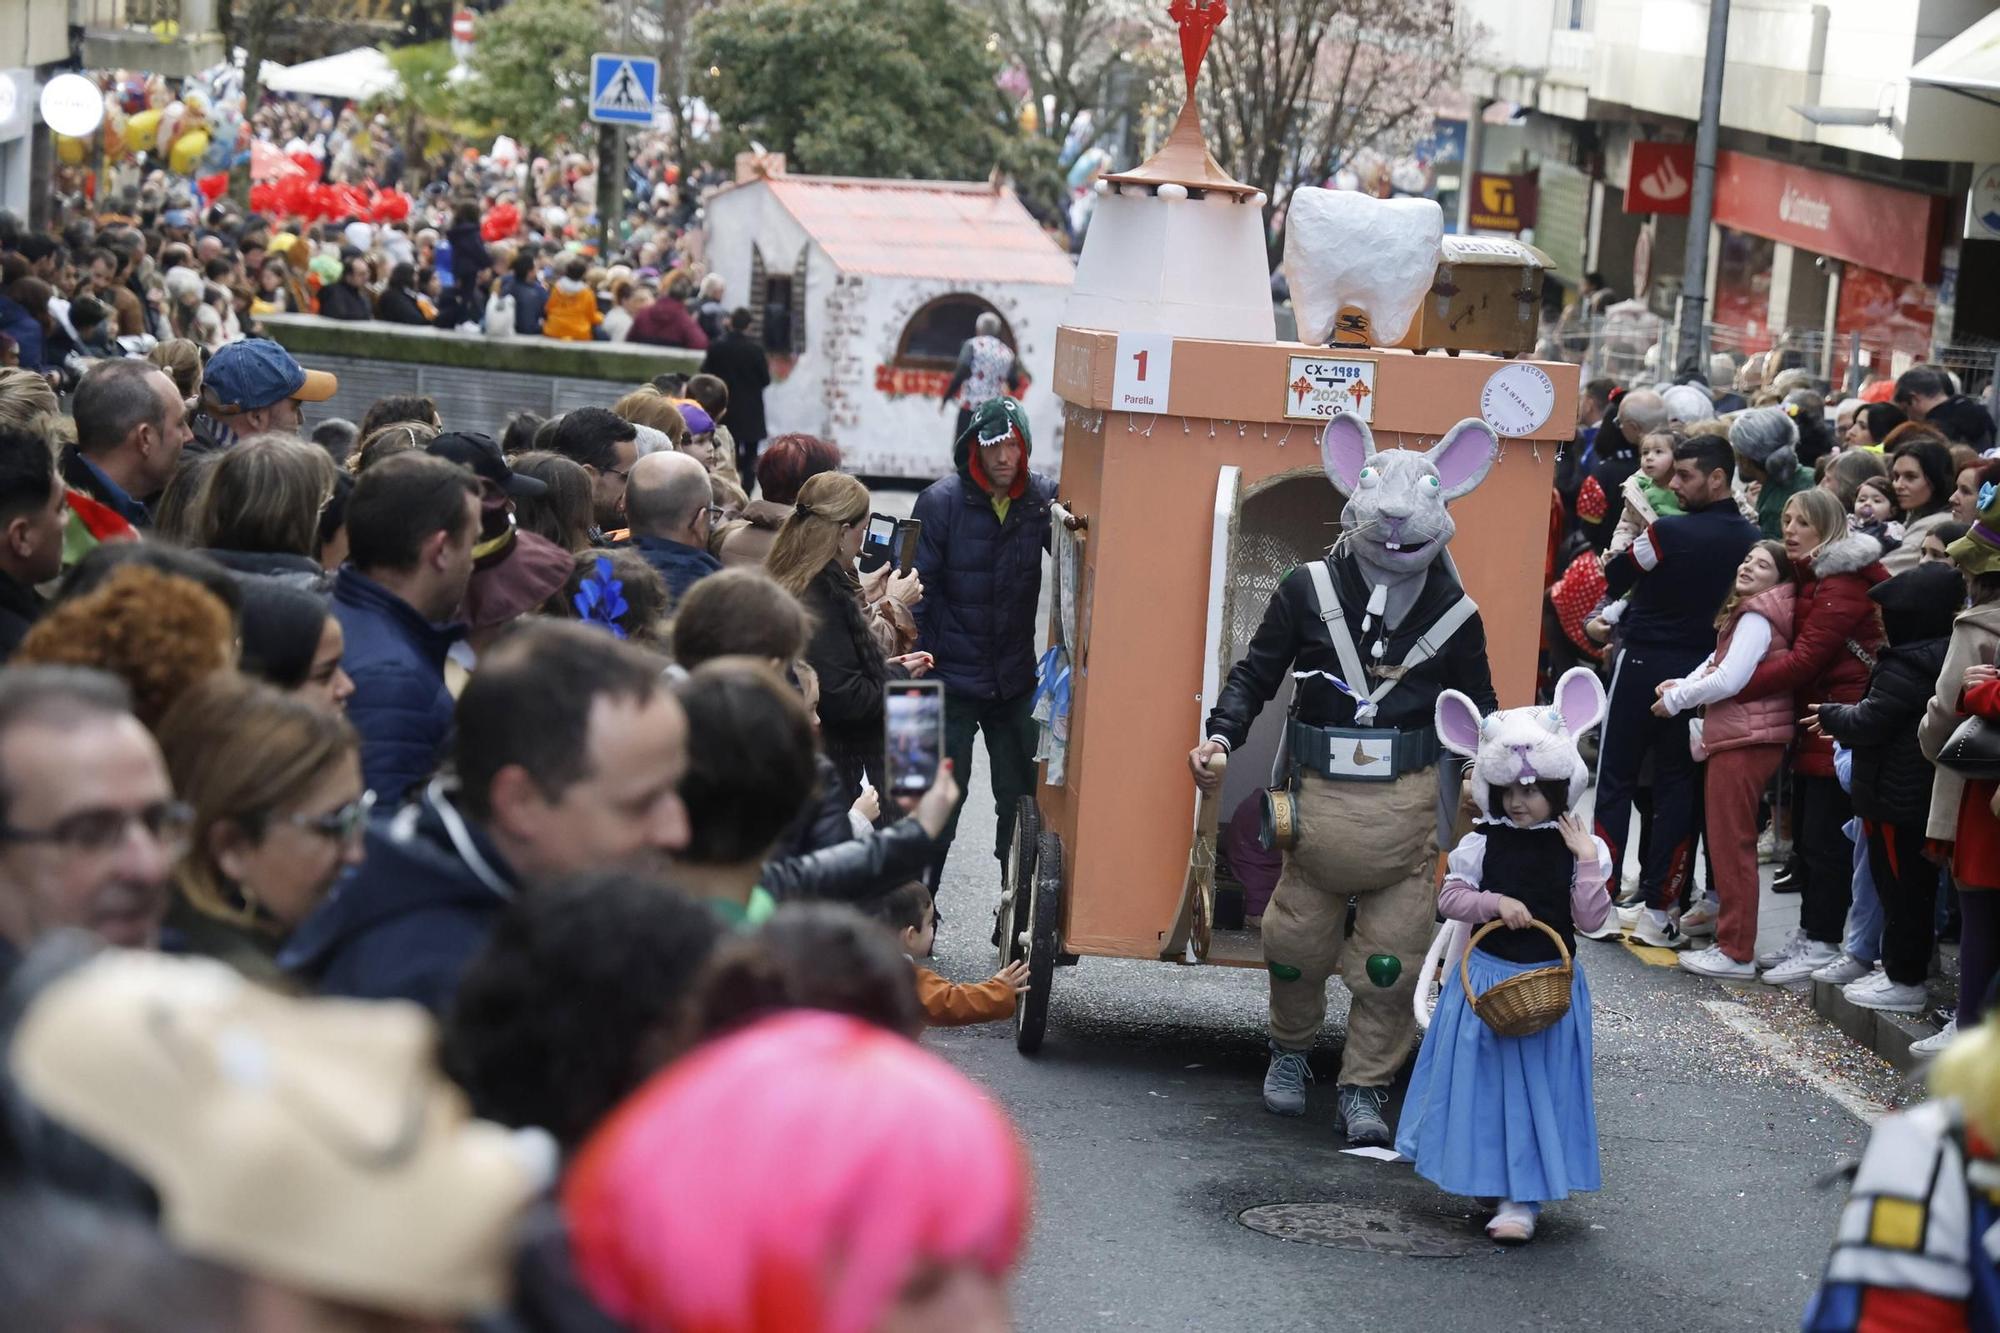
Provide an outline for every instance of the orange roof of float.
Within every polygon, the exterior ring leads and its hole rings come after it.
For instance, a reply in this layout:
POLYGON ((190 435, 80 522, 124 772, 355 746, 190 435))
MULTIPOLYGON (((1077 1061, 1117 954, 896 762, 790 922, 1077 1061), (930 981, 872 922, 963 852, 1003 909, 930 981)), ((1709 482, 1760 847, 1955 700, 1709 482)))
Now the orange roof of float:
POLYGON ((1066 252, 1044 232, 1009 189, 995 189, 987 183, 912 181, 780 175, 729 187, 763 183, 842 271, 859 274, 977 282, 1022 282, 1068 286, 1074 279, 1074 264, 1066 252))

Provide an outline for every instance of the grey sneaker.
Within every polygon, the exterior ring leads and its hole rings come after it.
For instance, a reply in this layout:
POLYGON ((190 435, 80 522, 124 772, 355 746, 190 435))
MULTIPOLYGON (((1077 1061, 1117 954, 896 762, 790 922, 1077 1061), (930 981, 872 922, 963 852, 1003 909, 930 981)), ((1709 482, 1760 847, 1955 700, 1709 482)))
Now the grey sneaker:
POLYGON ((1313 1077, 1305 1053, 1287 1050, 1271 1043, 1271 1060, 1263 1085, 1264 1104, 1271 1113, 1288 1116, 1302 1116, 1306 1109, 1306 1085, 1313 1077))
POLYGON ((1350 1147, 1393 1147, 1393 1136, 1381 1110, 1389 1095, 1385 1088, 1343 1085, 1337 1088, 1337 1108, 1344 1133, 1350 1147))

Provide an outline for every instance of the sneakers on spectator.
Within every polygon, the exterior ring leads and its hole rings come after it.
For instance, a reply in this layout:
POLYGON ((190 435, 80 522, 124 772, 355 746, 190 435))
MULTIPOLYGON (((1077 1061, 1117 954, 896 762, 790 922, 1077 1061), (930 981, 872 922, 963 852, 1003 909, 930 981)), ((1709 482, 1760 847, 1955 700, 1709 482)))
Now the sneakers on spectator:
POLYGON ((1350 1147, 1389 1147, 1393 1145, 1393 1136, 1381 1111, 1388 1095, 1386 1088, 1351 1085, 1342 1085, 1337 1088, 1337 1105, 1341 1126, 1350 1147))
POLYGON ((1799 953, 1764 972, 1761 979, 1768 984, 1779 985, 1808 979, 1817 969, 1830 963, 1838 957, 1839 952, 1833 945, 1808 940, 1799 953))
POLYGON ((1812 973, 1812 980, 1845 986, 1868 977, 1873 972, 1873 965, 1858 959, 1843 951, 1834 961, 1812 973))
POLYGON ((1624 930, 1620 922, 1618 909, 1614 908, 1606 916, 1602 924, 1593 930, 1577 930, 1577 934, 1584 938, 1600 941, 1614 941, 1620 939, 1624 930))
POLYGON ((1944 1028, 1937 1033, 1912 1043, 1910 1050, 1915 1054, 1927 1057, 1936 1055, 1945 1049, 1957 1037, 1957 1028, 1955 1019, 1947 1022, 1944 1028))
POLYGON ((1674 919, 1664 913, 1642 908, 1639 919, 1632 931, 1632 938, 1637 943, 1653 947, 1676 949, 1684 947, 1687 941, 1674 919))
POLYGON ((1873 983, 1873 977, 1863 979, 1843 988, 1843 995, 1851 1003, 1864 1008, 1904 1013, 1922 1013, 1928 1001, 1928 991, 1924 985, 1902 985, 1892 982, 1884 972, 1879 983, 1873 983))
POLYGON ((1718 906, 1714 898, 1704 897, 1693 907, 1682 914, 1679 924, 1683 934, 1690 936, 1714 937, 1718 915, 1718 906))
POLYGON ((1617 907, 1615 915, 1619 928, 1628 933, 1636 928, 1645 910, 1644 904, 1641 900, 1630 905, 1617 907))
POLYGON ((1313 1077, 1305 1054, 1284 1049, 1273 1043, 1269 1046, 1271 1059, 1263 1086, 1264 1103, 1271 1113, 1288 1116, 1302 1116, 1306 1108, 1306 1084, 1313 1077))
POLYGON ((1788 863, 1780 868, 1774 875, 1771 886, 1773 893, 1795 893, 1801 891, 1793 866, 1788 863))
POLYGON ((1755 961, 1760 969, 1774 967, 1788 960, 1803 950, 1807 942, 1803 929, 1795 928, 1776 949, 1759 955, 1755 961))
MULTIPOLYGON (((1871 969, 1868 973, 1842 986, 1843 993, 1856 993, 1878 989, 1890 984, 1885 972, 1878 969, 1871 969)), ((1814 979, 1819 979, 1817 972, 1814 979)))
POLYGON ((1701 950, 1682 954, 1678 960, 1680 968, 1693 974, 1726 980, 1756 980, 1757 972, 1754 962, 1740 962, 1731 958, 1718 946, 1711 946, 1701 950))
POLYGON ((1756 842, 1757 860, 1759 864, 1769 864, 1781 862, 1789 855, 1789 846, 1781 844, 1775 825, 1766 826, 1756 842))

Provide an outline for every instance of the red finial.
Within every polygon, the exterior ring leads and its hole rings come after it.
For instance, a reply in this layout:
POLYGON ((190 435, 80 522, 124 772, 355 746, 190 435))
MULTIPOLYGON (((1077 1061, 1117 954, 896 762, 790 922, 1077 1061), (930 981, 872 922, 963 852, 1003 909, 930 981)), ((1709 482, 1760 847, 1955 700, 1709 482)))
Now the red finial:
POLYGON ((1198 73, 1215 30, 1228 15, 1227 0, 1173 0, 1167 11, 1178 25, 1185 74, 1189 97, 1193 96, 1198 73))

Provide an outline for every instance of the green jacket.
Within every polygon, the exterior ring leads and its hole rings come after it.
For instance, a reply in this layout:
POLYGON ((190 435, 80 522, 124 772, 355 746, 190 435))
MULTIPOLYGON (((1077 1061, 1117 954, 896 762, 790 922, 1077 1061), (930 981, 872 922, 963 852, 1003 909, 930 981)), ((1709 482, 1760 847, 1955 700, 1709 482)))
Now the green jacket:
POLYGON ((1763 482, 1756 505, 1758 523, 1764 537, 1774 540, 1782 540, 1780 519, 1784 508, 1791 496, 1812 488, 1816 484, 1812 469, 1801 466, 1794 468, 1785 482, 1781 483, 1768 478, 1763 482))

